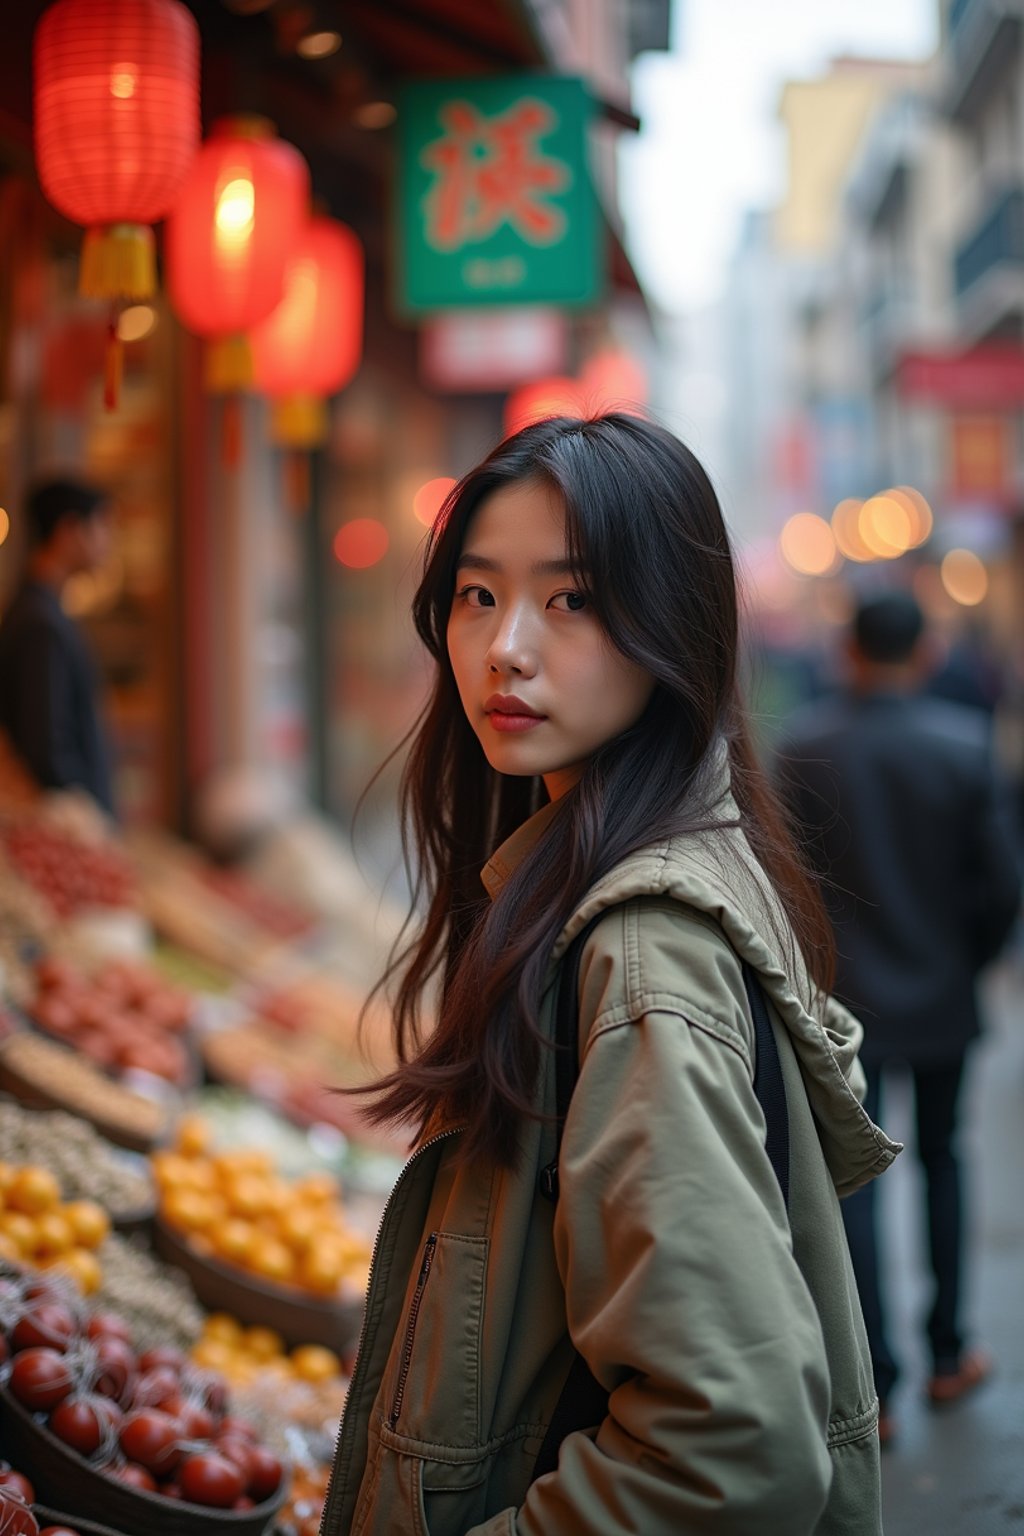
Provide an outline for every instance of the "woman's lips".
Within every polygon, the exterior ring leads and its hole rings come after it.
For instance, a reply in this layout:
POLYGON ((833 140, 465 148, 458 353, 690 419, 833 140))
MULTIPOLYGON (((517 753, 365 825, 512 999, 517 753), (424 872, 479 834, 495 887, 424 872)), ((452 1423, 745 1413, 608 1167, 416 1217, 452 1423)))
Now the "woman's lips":
POLYGON ((508 713, 503 711, 493 710, 488 712, 487 718, 492 727, 500 733, 520 733, 529 731, 543 723, 546 717, 537 715, 508 713))
POLYGON ((512 695, 493 694, 486 701, 484 707, 488 719, 494 729, 502 733, 514 733, 528 731, 541 723, 546 717, 534 711, 518 696, 512 695))

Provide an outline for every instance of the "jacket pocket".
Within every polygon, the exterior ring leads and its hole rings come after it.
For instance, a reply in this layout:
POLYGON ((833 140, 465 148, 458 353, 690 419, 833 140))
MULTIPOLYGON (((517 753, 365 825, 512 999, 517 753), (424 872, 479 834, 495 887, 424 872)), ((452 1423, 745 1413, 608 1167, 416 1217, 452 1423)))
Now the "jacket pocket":
POLYGON ((434 1231, 426 1241, 403 1328, 399 1335, 383 1405, 387 1430, 404 1440, 467 1449, 480 1445, 480 1361, 488 1239, 434 1231))

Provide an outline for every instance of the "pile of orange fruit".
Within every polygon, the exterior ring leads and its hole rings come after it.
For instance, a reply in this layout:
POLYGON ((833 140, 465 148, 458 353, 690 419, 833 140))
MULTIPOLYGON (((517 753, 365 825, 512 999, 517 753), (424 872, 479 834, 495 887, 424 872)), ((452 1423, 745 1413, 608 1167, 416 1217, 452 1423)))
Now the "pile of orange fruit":
POLYGON ((215 1313, 207 1317, 201 1337, 192 1348, 191 1357, 200 1367, 221 1372, 233 1385, 245 1385, 260 1374, 269 1373, 285 1379, 309 1383, 313 1385, 342 1379, 343 1367, 340 1358, 328 1348, 313 1344, 300 1345, 287 1354, 283 1339, 274 1329, 262 1326, 244 1327, 238 1320, 226 1313, 215 1313))
POLYGON ((315 1172, 291 1181, 277 1174, 271 1155, 260 1149, 213 1150, 208 1125, 198 1116, 188 1116, 179 1123, 173 1148, 153 1153, 152 1164, 163 1220, 186 1238, 193 1251, 241 1269, 258 1279, 296 1288, 322 1299, 347 1294, 363 1296, 368 1276, 370 1245, 348 1226, 336 1181, 327 1173, 315 1172))
POLYGON ((62 1202, 60 1185, 52 1172, 38 1165, 0 1162, 0 1257, 20 1265, 66 1273, 85 1296, 93 1293, 102 1285, 102 1270, 96 1251, 110 1232, 110 1219, 104 1208, 94 1201, 85 1199, 62 1202))

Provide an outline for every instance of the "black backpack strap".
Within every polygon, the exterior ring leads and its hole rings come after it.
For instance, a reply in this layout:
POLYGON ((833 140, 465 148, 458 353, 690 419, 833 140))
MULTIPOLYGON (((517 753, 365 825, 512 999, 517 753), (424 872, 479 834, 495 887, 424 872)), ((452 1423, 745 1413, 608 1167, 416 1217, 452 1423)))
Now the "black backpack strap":
POLYGON ((755 1028, 755 1055, 753 1087, 766 1121, 766 1152, 778 1180, 787 1210, 789 1206, 789 1129, 787 1100, 780 1058, 763 991, 755 972, 748 962, 743 961, 743 976, 755 1028))
POLYGON ((569 943, 560 963, 555 1021, 556 1129, 555 1158, 538 1174, 539 1191, 554 1204, 558 1198, 558 1162, 564 1125, 579 1071, 579 1009, 578 990, 579 968, 583 948, 592 931, 608 909, 601 909, 569 943))
MULTIPOLYGON (((780 1059, 763 992, 753 967, 742 961, 744 982, 755 1028, 754 1090, 766 1119, 766 1150, 789 1210, 789 1138, 788 1111, 780 1059)), ((541 1193, 555 1204, 558 1198, 558 1161, 565 1120, 578 1073, 578 1042, 579 1020, 578 975, 581 952, 594 927, 608 909, 601 910, 569 944, 560 964, 555 1023, 556 1069, 556 1147, 554 1159, 540 1173, 537 1184, 541 1193)), ((607 1412, 608 1394, 595 1378, 581 1354, 576 1352, 533 1469, 534 1480, 556 1469, 560 1445, 569 1433, 601 1423, 607 1412)))

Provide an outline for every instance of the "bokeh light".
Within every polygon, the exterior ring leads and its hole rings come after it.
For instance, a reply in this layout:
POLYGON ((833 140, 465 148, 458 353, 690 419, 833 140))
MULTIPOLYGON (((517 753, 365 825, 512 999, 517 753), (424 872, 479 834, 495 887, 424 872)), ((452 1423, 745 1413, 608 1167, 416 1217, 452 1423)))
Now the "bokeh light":
POLYGON ((342 37, 337 31, 324 29, 307 33, 296 42, 296 51, 303 59, 312 60, 329 57, 341 49, 342 37))
POLYGON ((432 527, 448 495, 458 482, 452 477, 437 477, 427 481, 418 488, 413 498, 413 512, 418 521, 428 527, 432 527))
POLYGON ((526 426, 553 417, 564 416, 577 417, 586 413, 579 383, 570 377, 554 376, 527 384, 513 392, 507 399, 504 415, 504 428, 507 436, 512 436, 526 426))
POLYGON ((372 130, 381 129, 391 125, 396 120, 397 110, 394 104, 389 101, 381 99, 362 103, 353 111, 353 122, 359 127, 372 130))
POLYGON ((341 564, 353 569, 365 569, 377 564, 385 555, 389 546, 389 535, 384 525, 376 518, 356 518, 345 523, 338 529, 333 542, 333 550, 336 558, 341 564))
POLYGON ((877 559, 894 559, 905 553, 910 546, 915 524, 903 500, 895 498, 887 491, 868 498, 860 508, 857 521, 858 531, 863 542, 877 559))
POLYGON ((641 414, 648 397, 648 383, 645 370, 635 357, 624 350, 609 348, 594 355, 585 365, 580 375, 578 389, 585 411, 589 414, 617 411, 633 414, 641 414))
POLYGON ((824 519, 812 512, 801 512, 789 517, 779 536, 780 552, 792 570, 802 575, 821 576, 833 570, 837 563, 837 548, 832 529, 824 519))
POLYGON ((838 503, 833 511, 831 519, 831 528, 839 551, 845 558, 860 563, 869 562, 875 558, 873 552, 864 542, 859 531, 859 517, 863 502, 856 498, 846 498, 838 503))
POLYGON ((10 519, 6 509, 0 507, 0 546, 6 541, 10 531, 10 519))
POLYGON ((952 599, 963 606, 976 606, 983 601, 988 591, 989 582, 986 568, 978 556, 971 551, 963 548, 954 548, 945 555, 940 566, 940 574, 943 586, 952 599))
POLYGON ((151 306, 143 304, 129 306, 120 313, 117 323, 117 335, 120 340, 127 343, 134 342, 142 339, 153 331, 157 320, 156 312, 151 306))
POLYGON ((911 536, 908 548, 916 548, 925 543, 931 534, 934 521, 932 511, 925 497, 912 486, 902 485, 887 489, 882 495, 897 501, 906 511, 910 522, 911 536))

